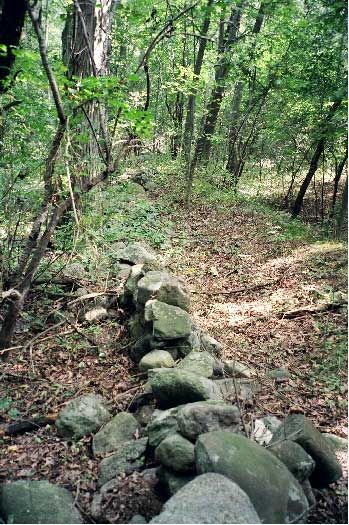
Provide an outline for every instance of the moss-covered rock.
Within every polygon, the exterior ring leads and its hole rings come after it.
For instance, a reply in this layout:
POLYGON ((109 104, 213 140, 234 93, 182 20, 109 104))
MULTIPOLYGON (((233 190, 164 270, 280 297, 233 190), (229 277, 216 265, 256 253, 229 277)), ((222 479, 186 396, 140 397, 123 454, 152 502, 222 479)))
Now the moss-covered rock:
POLYGON ((101 453, 111 452, 117 449, 121 445, 126 442, 132 440, 136 432, 140 430, 140 425, 132 414, 125 412, 120 412, 105 425, 93 438, 93 450, 94 454, 101 453))
POLYGON ((47 524, 73 524, 83 523, 82 517, 74 506, 74 502, 70 493, 65 489, 52 484, 46 481, 17 481, 12 483, 2 485, 0 489, 0 515, 5 519, 6 523, 23 524, 32 524, 36 523, 47 524))
POLYGON ((250 498, 262 522, 269 523, 287 523, 295 521, 308 510, 308 503, 301 487, 298 482, 281 461, 269 451, 243 436, 228 432, 216 431, 199 436, 195 448, 196 465, 198 473, 216 472, 225 476, 234 481, 250 498))
POLYGON ((278 428, 274 434, 270 444, 286 439, 294 441, 303 447, 304 450, 312 457, 315 462, 315 468, 310 478, 311 485, 318 488, 323 488, 336 481, 341 477, 342 473, 341 467, 332 448, 320 432, 316 428, 311 421, 302 414, 290 414, 278 428))
POLYGON ((95 432, 104 424, 111 419, 111 415, 108 410, 106 400, 97 395, 88 395, 78 397, 68 402, 64 409, 59 414, 56 421, 56 427, 59 434, 65 437, 78 439, 95 432))
POLYGON ((309 478, 315 467, 315 463, 311 457, 305 451, 300 445, 295 442, 289 440, 285 440, 269 447, 270 452, 274 454, 283 462, 296 478, 301 483, 308 478, 309 478))
POLYGON ((185 338, 189 336, 191 332, 191 328, 192 324, 191 319, 187 312, 175 306, 169 305, 163 302, 156 300, 149 300, 145 306, 145 320, 148 322, 152 322, 154 337, 158 339, 169 340, 185 338))
POLYGON ((145 304, 150 299, 156 299, 167 304, 175 306, 187 311, 190 305, 190 295, 185 282, 181 279, 172 275, 165 271, 149 271, 143 278, 138 281, 134 299, 140 304, 145 304))
POLYGON ((145 454, 148 438, 141 438, 139 439, 125 442, 116 449, 115 453, 103 459, 100 464, 99 469, 98 485, 101 486, 122 473, 128 474, 142 467, 145 462, 145 454))
POLYGON ((213 371, 215 360, 212 355, 205 351, 192 351, 178 364, 178 368, 180 368, 194 373, 201 376, 209 378, 213 375, 213 371))
POLYGON ((161 407, 168 408, 190 402, 201 401, 211 399, 218 400, 222 400, 221 393, 216 389, 215 382, 188 371, 177 369, 159 369, 162 373, 156 373, 150 378, 149 382, 155 397, 161 407))
POLYGON ((166 467, 172 469, 177 472, 189 472, 195 470, 194 447, 192 443, 177 433, 175 433, 166 437, 155 450, 155 456, 156 460, 166 467))
POLYGON ((167 498, 171 497, 173 495, 185 485, 191 481, 195 478, 195 474, 187 473, 179 473, 162 466, 157 469, 157 476, 159 481, 161 493, 167 498))
POLYGON ((189 403, 180 408, 177 415, 177 421, 179 430, 182 435, 193 441, 201 434, 217 430, 224 430, 232 432, 239 432, 240 414, 238 409, 235 405, 231 405, 215 401, 200 401, 202 402, 189 403))
POLYGON ((153 415, 147 427, 146 431, 149 438, 149 445, 153 447, 157 447, 161 442, 164 439, 168 436, 177 432, 178 431, 177 414, 180 407, 176 407, 164 411, 162 410, 156 410, 153 415))

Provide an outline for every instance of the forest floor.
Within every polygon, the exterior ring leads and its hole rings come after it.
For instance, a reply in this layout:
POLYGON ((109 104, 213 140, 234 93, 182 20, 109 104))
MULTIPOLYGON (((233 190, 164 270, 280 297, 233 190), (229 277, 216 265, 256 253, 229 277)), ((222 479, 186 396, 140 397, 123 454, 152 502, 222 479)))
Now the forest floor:
MULTIPOLYGON (((169 267, 175 273, 184 277, 192 290, 192 315, 195 322, 224 344, 224 357, 242 361, 255 369, 262 386, 251 404, 241 406, 245 422, 250 423, 257 417, 269 414, 282 418, 290 412, 302 412, 312 420, 321 431, 347 438, 346 309, 337 304, 346 293, 346 250, 343 243, 324 241, 313 235, 296 232, 285 218, 242 203, 234 205, 197 201, 188 213, 179 203, 167 207, 164 220, 170 218, 173 224, 171 235, 169 267), (265 373, 276 368, 288 369, 290 377, 280 382, 265 378, 265 373)), ((96 487, 98 462, 92 457, 90 436, 73 444, 58 437, 54 426, 47 425, 35 431, 16 436, 1 435, 1 424, 40 415, 56 414, 70 398, 89 392, 102 394, 110 401, 114 413, 127 408, 134 397, 142 389, 138 371, 129 359, 127 334, 123 326, 124 312, 118 308, 114 318, 93 327, 79 326, 78 331, 70 326, 63 325, 33 341, 47 326, 32 330, 33 321, 48 314, 62 299, 53 287, 36 288, 25 321, 31 328, 18 334, 16 345, 28 345, 14 351, 2 365, 0 391, 0 480, 19 479, 46 479, 72 490, 76 502, 87 521, 91 521, 90 506, 96 487)), ((120 481, 120 487, 110 504, 109 522, 125 523, 137 512, 149 518, 160 510, 160 502, 150 496, 149 489, 136 472, 120 481)), ((340 453, 345 475, 343 479, 318 495, 319 502, 307 523, 347 523, 347 470, 345 453, 340 453)), ((87 282, 79 282, 90 292, 103 291, 100 286, 87 282)))

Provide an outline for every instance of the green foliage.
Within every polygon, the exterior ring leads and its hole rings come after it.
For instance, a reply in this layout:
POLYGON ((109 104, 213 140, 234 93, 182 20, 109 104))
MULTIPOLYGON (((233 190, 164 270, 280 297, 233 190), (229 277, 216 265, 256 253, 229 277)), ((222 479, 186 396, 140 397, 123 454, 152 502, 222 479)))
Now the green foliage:
POLYGON ((336 391, 343 394, 343 388, 346 382, 345 371, 347 370, 348 354, 347 332, 330 322, 324 323, 321 322, 316 325, 321 332, 323 339, 323 343, 321 349, 321 354, 318 360, 314 363, 312 376, 315 381, 319 380, 324 382, 328 391, 336 391))

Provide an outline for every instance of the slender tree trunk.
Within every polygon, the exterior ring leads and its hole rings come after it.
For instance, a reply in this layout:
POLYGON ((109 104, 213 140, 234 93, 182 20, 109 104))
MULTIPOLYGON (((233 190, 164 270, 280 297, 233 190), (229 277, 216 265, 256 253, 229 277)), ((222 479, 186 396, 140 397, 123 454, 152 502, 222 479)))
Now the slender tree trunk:
MULTIPOLYGON (((228 157, 226 167, 227 171, 233 175, 233 185, 235 189, 242 171, 242 167, 246 159, 244 159, 241 151, 240 144, 243 140, 239 140, 239 135, 242 134, 243 126, 240 122, 241 118, 241 108, 242 98, 245 86, 244 81, 239 81, 236 86, 234 92, 232 104, 231 125, 228 137, 228 142, 229 146, 228 153, 228 157)), ((263 24, 265 12, 265 3, 262 1, 260 5, 252 32, 256 37, 261 31, 263 24)), ((256 43, 256 38, 250 56, 251 63, 253 59, 254 47, 256 43)), ((251 103, 251 94, 249 100, 248 109, 251 103)))
POLYGON ((309 169, 307 174, 300 188, 292 209, 292 216, 297 217, 301 210, 303 203, 304 197, 309 186, 318 168, 318 164, 321 154, 323 153, 326 140, 326 133, 328 129, 328 126, 335 114, 335 113, 340 106, 342 101, 341 99, 335 101, 332 105, 328 114, 322 124, 322 128, 320 138, 317 144, 311 160, 309 169))
POLYGON ((346 147, 346 150, 345 154, 342 159, 336 167, 336 171, 335 174, 333 191, 330 216, 333 217, 335 209, 336 202, 338 190, 338 187, 340 179, 348 158, 348 147, 346 147))
POLYGON ((339 237, 346 215, 347 217, 348 205, 348 177, 347 175, 342 195, 340 212, 339 212, 337 220, 337 236, 339 237))
POLYGON ((231 125, 228 138, 229 147, 228 154, 228 158, 226 168, 233 176, 233 184, 235 188, 237 184, 237 176, 239 169, 239 150, 237 142, 238 138, 239 128, 239 123, 241 111, 241 103, 244 85, 243 81, 238 81, 235 87, 234 91, 232 108, 231 115, 231 125))
POLYGON ((183 150, 187 164, 189 166, 191 146, 194 133, 195 113, 195 104, 197 92, 198 90, 197 83, 199 79, 202 67, 205 52, 207 44, 207 36, 210 24, 211 14, 211 10, 214 0, 208 0, 206 8, 205 16, 201 30, 200 35, 201 36, 198 50, 194 66, 194 80, 195 84, 188 98, 186 113, 186 117, 184 129, 183 146, 183 150))
MULTIPOLYGON (((28 10, 37 36, 42 63, 48 79, 55 104, 59 123, 57 132, 55 136, 47 159, 45 175, 45 193, 39 214, 35 221, 24 250, 24 257, 20 258, 18 267, 15 273, 18 278, 10 294, 8 308, 3 320, 0 335, 0 348, 6 348, 10 346, 14 333, 17 320, 22 310, 36 272, 47 248, 48 244, 54 233, 67 211, 71 209, 78 194, 73 192, 67 197, 57 195, 54 203, 50 203, 51 195, 53 169, 57 158, 57 153, 66 129, 66 117, 59 90, 53 72, 48 61, 47 52, 44 35, 41 29, 38 12, 35 8, 29 6, 28 10), (44 222, 42 217, 46 217, 44 231, 40 234, 44 222)), ((85 177, 81 182, 79 192, 86 193, 103 181, 116 169, 117 161, 112 162, 109 158, 106 168, 102 170, 91 179, 85 177)))
POLYGON ((224 45, 219 57, 216 67, 215 82, 207 108, 207 112, 202 131, 198 139, 196 147, 198 159, 205 161, 209 159, 211 148, 211 139, 214 132, 225 90, 225 82, 230 69, 228 54, 231 48, 237 40, 242 16, 242 11, 245 0, 241 0, 236 7, 233 8, 224 37, 224 45))

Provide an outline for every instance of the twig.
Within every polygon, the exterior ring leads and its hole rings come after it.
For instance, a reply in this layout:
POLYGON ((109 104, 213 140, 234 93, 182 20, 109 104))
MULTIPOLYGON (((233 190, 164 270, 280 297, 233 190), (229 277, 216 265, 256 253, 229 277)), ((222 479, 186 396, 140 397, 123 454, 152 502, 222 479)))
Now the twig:
POLYGON ((216 291, 211 292, 201 291, 191 290, 191 293, 197 294, 210 295, 230 295, 232 294, 246 292, 258 290, 272 285, 277 284, 281 281, 282 277, 282 276, 277 279, 266 283, 263 283, 248 287, 244 287, 240 288, 232 289, 228 291, 216 291))
MULTIPOLYGON (((114 397, 113 400, 118 399, 125 396, 126 395, 134 391, 142 388, 144 386, 142 385, 138 385, 134 387, 133 387, 128 390, 121 393, 114 397)), ((131 402, 132 404, 132 401, 131 402)))

